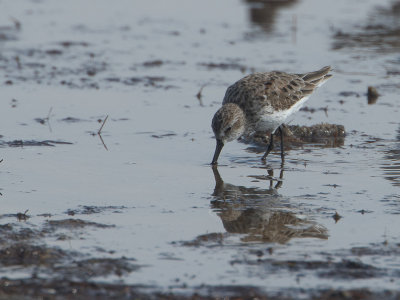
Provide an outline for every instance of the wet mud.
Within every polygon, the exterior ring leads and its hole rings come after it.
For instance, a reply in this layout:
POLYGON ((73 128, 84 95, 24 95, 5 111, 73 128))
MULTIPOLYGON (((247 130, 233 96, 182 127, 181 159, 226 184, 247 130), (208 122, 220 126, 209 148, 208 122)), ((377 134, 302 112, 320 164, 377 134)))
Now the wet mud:
POLYGON ((44 140, 45 141, 25 140, 1 141, 0 139, 0 147, 6 147, 4 146, 13 147, 25 147, 38 146, 42 146, 53 147, 57 145, 70 145, 74 143, 62 141, 44 140))
MULTIPOLYGON (((324 145, 326 147, 338 147, 344 144, 346 133, 343 125, 329 124, 324 123, 308 126, 302 126, 296 125, 284 126, 282 127, 284 146, 290 149, 306 144, 310 145, 317 144, 320 146, 324 145)), ((270 140, 270 135, 262 132, 256 132, 252 137, 244 138, 243 141, 247 143, 252 143, 259 146, 266 147, 270 140)), ((277 132, 273 135, 277 137, 275 140, 281 135, 277 132)))
MULTIPOLYGON (((15 215, 3 215, 2 218, 8 218, 17 217, 19 223, 7 223, 0 226, 0 265, 13 271, 22 270, 31 274, 23 279, 8 278, 4 277, 1 280, 0 299, 26 299, 35 298, 62 299, 73 296, 80 300, 89 297, 118 297, 139 295, 128 287, 119 292, 115 291, 122 286, 104 285, 89 282, 92 278, 113 276, 122 277, 128 273, 137 271, 140 267, 133 258, 119 257, 121 258, 91 257, 78 251, 67 250, 47 245, 43 240, 50 237, 57 240, 71 240, 73 235, 86 236, 81 231, 88 227, 94 227, 102 230, 114 226, 77 219, 46 220, 40 229, 28 223, 33 216, 19 213, 15 215), (67 234, 59 232, 67 230, 67 234)), ((83 210, 91 213, 100 212, 103 208, 90 207, 83 210)), ((42 215, 38 217, 52 218, 50 215, 42 215)))
POLYGON ((77 0, 70 3, 24 0, 22 5, 0 2, 0 84, 2 96, 0 127, 0 267, 0 299, 399 299, 399 255, 400 173, 399 78, 400 2, 365 0, 353 2, 342 0, 331 3, 308 0, 268 1, 247 0, 197 3, 173 0, 167 8, 164 3, 88 1, 94 9, 83 9, 77 0), (283 128, 285 162, 281 163, 278 144, 265 163, 259 159, 269 142, 269 133, 259 132, 224 147, 218 168, 209 166, 214 145, 210 122, 229 85, 250 72, 279 70, 297 73, 309 71, 328 64, 333 66, 333 76, 283 128))

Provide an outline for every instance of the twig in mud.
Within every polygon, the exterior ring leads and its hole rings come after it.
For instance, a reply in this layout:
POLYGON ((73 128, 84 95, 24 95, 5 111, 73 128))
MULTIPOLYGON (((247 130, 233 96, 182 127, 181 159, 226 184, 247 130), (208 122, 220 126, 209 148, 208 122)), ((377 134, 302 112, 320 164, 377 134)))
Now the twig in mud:
POLYGON ((102 124, 100 128, 97 133, 99 135, 101 135, 101 131, 102 131, 104 125, 108 118, 108 115, 107 115, 102 124))
POLYGON ((202 101, 202 92, 203 88, 207 85, 205 84, 203 85, 202 85, 199 91, 196 95, 196 96, 200 103, 200 107, 201 106, 203 107, 204 105, 202 101))
POLYGON ((34 120, 43 125, 45 125, 47 122, 48 128, 49 126, 49 131, 52 132, 52 130, 49 120, 51 115, 52 109, 52 107, 50 107, 47 117, 43 118, 37 118, 34 120))
POLYGON ((21 22, 14 17, 11 16, 9 17, 14 24, 15 28, 18 30, 22 29, 21 28, 21 22))
POLYGON ((27 214, 27 212, 30 210, 28 209, 23 213, 18 213, 16 214, 17 218, 20 222, 22 220, 26 221, 29 217, 27 214))
POLYGON ((22 67, 20 59, 18 55, 15 57, 15 60, 17 64, 18 69, 22 69, 22 67))
POLYGON ((49 131, 52 132, 52 130, 49 119, 50 119, 50 116, 53 108, 51 107, 50 107, 47 117, 45 119, 47 122, 48 128, 49 126, 49 131))
POLYGON ((99 137, 105 149, 108 151, 108 149, 101 135, 101 132, 109 116, 108 114, 105 119, 104 119, 100 128, 97 133, 97 134, 99 137))
POLYGON ((328 106, 325 107, 320 109, 323 110, 325 113, 326 117, 328 117, 328 106))
POLYGON ((52 111, 52 107, 50 107, 48 114, 46 118, 47 121, 49 121, 50 115, 52 111))
POLYGON ((105 149, 108 151, 108 149, 103 139, 102 138, 101 134, 98 134, 99 137, 105 149))
POLYGON ((331 217, 335 220, 335 224, 336 223, 343 217, 337 213, 337 210, 334 215, 331 217))
POLYGON ((1 158, 0 163, 3 162, 3 158, 2 160, 1 158))

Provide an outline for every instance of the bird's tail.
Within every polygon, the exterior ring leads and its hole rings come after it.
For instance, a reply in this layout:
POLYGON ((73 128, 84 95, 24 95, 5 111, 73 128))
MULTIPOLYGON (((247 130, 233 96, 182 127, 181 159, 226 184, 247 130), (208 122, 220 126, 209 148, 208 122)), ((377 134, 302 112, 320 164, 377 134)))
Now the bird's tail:
POLYGON ((297 75, 304 79, 303 80, 316 86, 320 86, 321 85, 331 77, 332 77, 332 74, 328 74, 331 70, 331 66, 327 66, 317 71, 301 74, 299 74, 297 75))

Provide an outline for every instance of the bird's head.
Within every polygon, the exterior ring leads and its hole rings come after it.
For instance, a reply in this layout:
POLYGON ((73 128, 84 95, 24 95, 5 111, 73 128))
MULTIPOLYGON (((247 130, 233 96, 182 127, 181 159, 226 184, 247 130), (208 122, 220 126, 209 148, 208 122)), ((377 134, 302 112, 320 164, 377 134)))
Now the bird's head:
POLYGON ((225 143, 237 139, 244 133, 245 129, 245 118, 243 110, 237 105, 232 103, 228 103, 223 105, 215 114, 212 120, 212 128, 217 142, 212 164, 216 165, 220 153, 225 143))

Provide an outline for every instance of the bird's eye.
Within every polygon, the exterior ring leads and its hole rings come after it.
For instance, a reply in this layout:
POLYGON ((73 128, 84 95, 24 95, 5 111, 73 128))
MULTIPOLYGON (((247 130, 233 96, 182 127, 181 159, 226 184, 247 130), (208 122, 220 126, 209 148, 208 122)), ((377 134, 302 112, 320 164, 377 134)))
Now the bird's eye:
POLYGON ((232 127, 229 127, 225 129, 225 133, 229 133, 231 131, 232 127))

